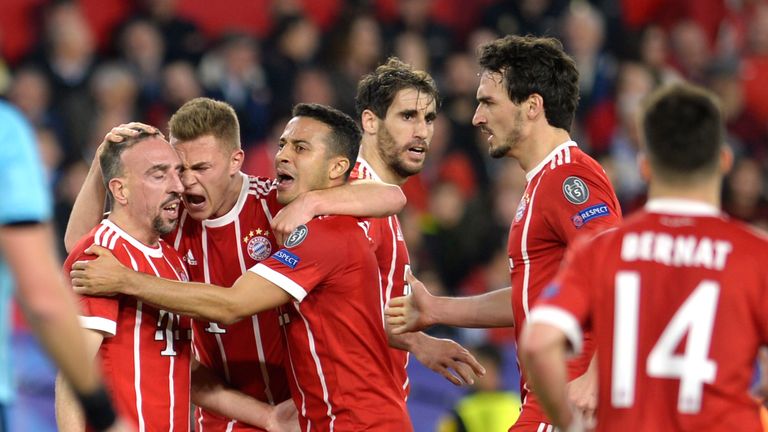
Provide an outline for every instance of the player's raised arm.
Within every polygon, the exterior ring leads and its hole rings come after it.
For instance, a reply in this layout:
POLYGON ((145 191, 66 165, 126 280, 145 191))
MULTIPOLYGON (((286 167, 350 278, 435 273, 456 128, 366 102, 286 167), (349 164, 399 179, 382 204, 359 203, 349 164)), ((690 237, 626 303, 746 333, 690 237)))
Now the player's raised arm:
POLYGON ((291 297, 287 292, 253 272, 248 272, 241 276, 230 289, 222 289, 218 286, 203 283, 181 282, 156 277, 133 271, 123 266, 107 249, 97 246, 93 246, 85 252, 99 255, 97 259, 89 261, 79 261, 73 264, 71 273, 72 285, 79 294, 103 296, 120 293, 135 297, 169 311, 194 318, 229 324, 262 311, 273 308, 288 302, 291 297))
POLYGON ((411 295, 391 299, 385 310, 387 324, 391 327, 393 335, 422 330, 436 324, 442 324, 461 327, 478 328, 514 326, 512 306, 509 301, 511 288, 506 288, 475 296, 458 298, 433 296, 429 293, 424 285, 409 272, 406 278, 412 289, 411 295))
POLYGON ((272 220, 272 228, 280 243, 298 226, 309 221, 316 216, 333 214, 363 217, 383 217, 395 214, 401 211, 406 203, 406 198, 399 186, 393 185, 371 180, 358 180, 341 186, 319 190, 309 191, 300 195, 297 199, 282 209, 272 220))
POLYGON ((98 148, 92 161, 90 169, 72 208, 64 237, 65 249, 70 252, 77 242, 102 219, 105 205, 106 193, 100 166, 99 157, 106 141, 120 142, 127 138, 136 136, 142 131, 153 133, 158 132, 157 128, 138 122, 134 122, 126 124, 122 124, 114 128, 107 133, 98 148))

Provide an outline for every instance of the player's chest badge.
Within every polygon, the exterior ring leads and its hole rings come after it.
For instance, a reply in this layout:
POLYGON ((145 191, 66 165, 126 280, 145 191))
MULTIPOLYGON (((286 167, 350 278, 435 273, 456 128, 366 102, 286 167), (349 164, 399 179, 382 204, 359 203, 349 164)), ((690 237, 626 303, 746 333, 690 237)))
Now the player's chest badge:
POLYGON ((258 229, 249 231, 247 235, 243 237, 243 241, 246 245, 246 251, 251 258, 256 261, 261 261, 267 258, 271 255, 272 247, 271 243, 268 237, 269 231, 258 229))
POLYGON ((517 208, 515 215, 514 222, 516 223, 520 221, 524 216, 528 206, 530 199, 529 195, 527 192, 521 199, 517 208))

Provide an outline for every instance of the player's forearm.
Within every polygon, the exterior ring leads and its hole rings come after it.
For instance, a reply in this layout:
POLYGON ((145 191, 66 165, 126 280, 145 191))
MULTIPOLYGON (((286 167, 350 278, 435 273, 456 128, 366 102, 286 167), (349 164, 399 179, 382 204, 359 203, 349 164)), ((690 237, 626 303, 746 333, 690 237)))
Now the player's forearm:
POLYGON ((421 332, 414 332, 395 335, 388 331, 387 330, 388 342, 390 347, 404 351, 411 352, 419 346, 419 341, 421 341, 425 334, 421 332))
POLYGON ((103 216, 106 193, 103 184, 102 176, 98 161, 95 157, 91 167, 72 208, 64 237, 64 242, 66 250, 70 252, 79 240, 95 226, 99 223, 103 216))
POLYGON ((98 387, 100 381, 95 370, 81 366, 90 360, 86 355, 86 349, 81 327, 77 321, 77 310, 73 295, 65 286, 60 273, 59 264, 54 254, 53 232, 49 223, 19 227, 0 227, 0 251, 12 270, 15 278, 18 300, 27 321, 50 355, 54 359, 64 375, 76 390, 85 393, 93 391, 98 387))
POLYGON ((520 356, 527 371, 529 380, 548 417, 554 425, 564 430, 574 420, 568 400, 567 385, 568 379, 566 365, 566 342, 565 337, 557 328, 544 324, 533 323, 524 330, 519 346, 520 356))
POLYGON ((213 285, 201 283, 183 282, 160 278, 141 273, 130 271, 125 276, 118 292, 132 296, 166 310, 174 312, 189 317, 227 324, 231 324, 248 315, 241 311, 242 309, 232 290, 213 285))
POLYGON ((86 429, 82 411, 70 387, 59 373, 56 378, 55 389, 55 412, 57 427, 60 432, 82 432, 86 429))
POLYGON ((193 366, 191 380, 191 399, 193 403, 226 418, 233 419, 264 429, 268 427, 270 415, 274 407, 230 387, 222 380, 203 365, 197 363, 193 366))
POLYGON ((316 215, 338 214, 362 217, 382 217, 396 214, 402 210, 407 201, 400 187, 376 181, 358 181, 341 186, 308 192, 307 197, 316 215))
POLYGON ((514 325, 514 318, 511 303, 511 288, 508 287, 480 295, 468 297, 437 297, 434 302, 433 309, 430 313, 432 324, 441 324, 460 327, 478 328, 507 327, 514 325))

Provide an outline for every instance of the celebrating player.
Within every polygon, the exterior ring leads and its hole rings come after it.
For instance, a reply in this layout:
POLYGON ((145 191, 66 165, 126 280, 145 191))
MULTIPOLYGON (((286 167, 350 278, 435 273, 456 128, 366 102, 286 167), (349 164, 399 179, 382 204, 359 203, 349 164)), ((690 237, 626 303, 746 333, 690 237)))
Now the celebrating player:
POLYGON ((593 329, 598 349, 599 384, 598 431, 761 431, 758 404, 748 394, 759 345, 768 344, 768 275, 765 264, 768 257, 768 244, 764 236, 722 214, 719 209, 722 175, 730 168, 732 157, 724 142, 724 126, 713 94, 683 83, 655 92, 646 103, 642 123, 646 156, 641 159, 641 171, 649 181, 649 200, 644 209, 620 226, 569 252, 568 263, 548 290, 544 300, 531 311, 530 322, 521 345, 536 391, 556 425, 564 427, 575 421, 563 395, 565 350, 580 351, 582 328, 593 329))
MULTIPOLYGON (((609 180, 600 165, 580 150, 569 134, 578 99, 578 73, 572 59, 565 54, 559 41, 549 38, 509 36, 482 46, 479 62, 483 69, 477 93, 478 106, 472 122, 488 135, 489 153, 494 158, 510 157, 516 159, 526 172, 527 185, 510 230, 508 248, 512 287, 479 296, 460 298, 432 297, 416 279, 412 279, 412 295, 391 300, 387 311, 388 321, 395 333, 419 330, 437 323, 470 327, 514 326, 518 337, 532 305, 556 273, 568 245, 581 235, 589 235, 616 224, 620 218, 619 204, 609 180)), ((583 401, 582 408, 591 410, 594 380, 585 375, 592 356, 593 345, 587 336, 584 352, 568 365, 572 396, 583 401)), ((523 405, 521 414, 511 431, 538 432, 552 427, 525 381, 525 371, 521 371, 521 393, 523 405)))

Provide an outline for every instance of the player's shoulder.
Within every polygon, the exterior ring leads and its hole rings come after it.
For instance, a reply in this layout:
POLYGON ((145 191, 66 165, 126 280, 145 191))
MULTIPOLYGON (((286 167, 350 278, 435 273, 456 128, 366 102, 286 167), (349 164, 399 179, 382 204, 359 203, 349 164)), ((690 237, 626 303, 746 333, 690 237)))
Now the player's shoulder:
POLYGON ((276 179, 266 177, 247 175, 246 180, 248 183, 248 193, 253 196, 260 197, 265 197, 270 195, 276 193, 277 185, 276 179))
POLYGON ((71 265, 72 262, 87 259, 94 256, 85 253, 85 250, 93 245, 97 245, 108 249, 114 251, 120 238, 119 233, 115 230, 113 225, 104 219, 98 225, 93 228, 77 242, 70 252, 64 265, 71 265))

